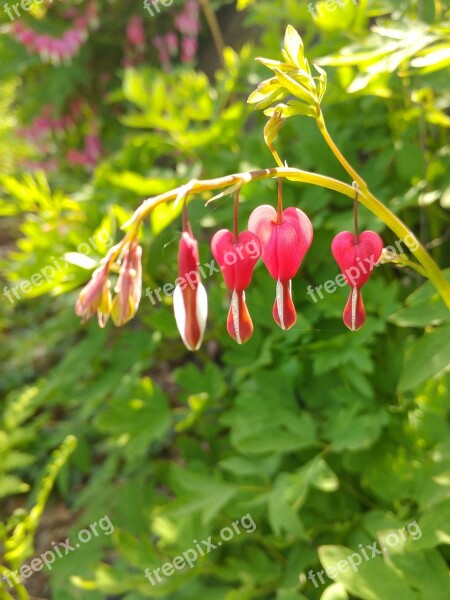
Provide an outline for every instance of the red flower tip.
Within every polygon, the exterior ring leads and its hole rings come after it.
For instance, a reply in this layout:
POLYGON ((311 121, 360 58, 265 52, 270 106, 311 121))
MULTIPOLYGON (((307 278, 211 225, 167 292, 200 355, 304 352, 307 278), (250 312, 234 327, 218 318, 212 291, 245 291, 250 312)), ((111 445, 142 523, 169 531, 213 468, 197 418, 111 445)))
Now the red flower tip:
POLYGON ((273 310, 273 316, 278 325, 284 329, 290 329, 296 322, 296 314, 291 294, 291 279, 295 276, 299 269, 304 257, 312 242, 313 236, 312 224, 306 214, 298 208, 292 207, 285 209, 281 215, 281 222, 278 222, 276 209, 269 205, 262 205, 253 211, 249 219, 249 230, 255 233, 260 240, 262 247, 262 258, 271 276, 277 281, 276 298, 273 310))
POLYGON ((366 320, 366 315, 361 294, 361 290, 354 286, 351 291, 343 313, 343 323, 352 331, 356 331, 362 327, 366 320))
POLYGON ((180 240, 178 257, 179 275, 173 297, 174 312, 177 326, 183 341, 187 348, 192 351, 198 350, 201 344, 206 326, 207 314, 207 296, 206 291, 200 280, 198 265, 199 261, 198 246, 197 242, 190 232, 184 231, 180 240))
POLYGON ((227 320, 227 329, 229 334, 237 343, 242 344, 248 341, 251 337, 253 333, 253 324, 245 302, 245 292, 233 290, 232 295, 231 302, 227 320))
POLYGON ((213 237, 211 243, 212 253, 222 272, 226 286, 232 292, 230 308, 227 321, 227 329, 231 337, 241 344, 249 340, 253 332, 253 324, 245 302, 245 295, 244 291, 250 284, 254 268, 261 254, 261 245, 257 236, 249 231, 240 232, 235 241, 231 231, 224 229, 217 232, 213 237))
POLYGON ((276 323, 284 330, 288 330, 296 323, 297 317, 295 307, 293 303, 291 291, 291 282, 282 282, 278 281, 276 287, 276 297, 273 309, 273 317, 276 323))
POLYGON ((332 253, 342 272, 348 285, 354 287, 361 288, 367 281, 381 254, 383 247, 383 242, 379 235, 372 231, 365 231, 360 234, 357 241, 352 233, 347 231, 339 233, 333 240, 331 247, 332 253))

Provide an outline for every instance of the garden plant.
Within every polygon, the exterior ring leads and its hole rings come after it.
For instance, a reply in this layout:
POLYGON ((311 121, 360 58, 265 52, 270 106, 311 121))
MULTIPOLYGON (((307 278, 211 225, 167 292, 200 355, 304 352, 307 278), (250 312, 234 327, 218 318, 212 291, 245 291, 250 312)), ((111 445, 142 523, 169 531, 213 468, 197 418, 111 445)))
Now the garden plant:
POLYGON ((0 560, 0 600, 96 600, 161 598, 179 600, 450 600, 450 224, 449 119, 450 11, 442 0, 321 0, 312 3, 289 0, 179 0, 154 2, 107 0, 24 1, 0 6, 0 560))

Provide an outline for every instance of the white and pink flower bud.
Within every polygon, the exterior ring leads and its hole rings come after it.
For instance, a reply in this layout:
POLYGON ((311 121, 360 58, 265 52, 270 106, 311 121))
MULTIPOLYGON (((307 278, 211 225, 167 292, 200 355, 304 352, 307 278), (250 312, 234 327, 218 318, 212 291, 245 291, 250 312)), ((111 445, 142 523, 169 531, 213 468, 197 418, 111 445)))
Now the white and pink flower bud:
POLYGON ((90 319, 97 312, 99 326, 103 328, 107 324, 111 309, 111 297, 109 275, 108 265, 104 265, 94 272, 91 279, 88 283, 82 290, 79 295, 76 303, 75 310, 76 314, 81 318, 83 323, 90 319))
POLYGON ((207 320, 207 296, 205 288, 200 281, 198 245, 195 239, 190 232, 185 230, 182 234, 179 245, 178 262, 180 283, 176 285, 173 297, 174 313, 178 329, 185 345, 191 351, 198 350, 202 342, 207 320))
POLYGON ((134 317, 136 313, 141 299, 142 289, 142 269, 141 265, 142 247, 136 242, 132 242, 125 253, 120 272, 115 289, 116 295, 112 302, 111 317, 116 326, 122 326, 134 317))

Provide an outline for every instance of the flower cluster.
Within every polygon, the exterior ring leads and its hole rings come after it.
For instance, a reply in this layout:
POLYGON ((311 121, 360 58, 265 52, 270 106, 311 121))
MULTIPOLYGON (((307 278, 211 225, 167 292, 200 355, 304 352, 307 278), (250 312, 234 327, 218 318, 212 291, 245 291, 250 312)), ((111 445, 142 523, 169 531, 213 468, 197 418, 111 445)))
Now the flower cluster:
MULTIPOLYGON (((238 219, 239 191, 235 197, 233 231, 223 229, 215 233, 211 242, 211 251, 220 268, 230 295, 230 305, 227 321, 228 334, 240 345, 252 338, 253 324, 245 301, 245 291, 250 285, 254 268, 261 257, 269 272, 276 282, 276 295, 273 311, 274 320, 283 329, 288 330, 296 323, 296 313, 291 296, 291 280, 295 276, 312 241, 313 233, 311 222, 305 213, 293 207, 282 210, 282 196, 280 179, 277 211, 271 205, 263 205, 255 209, 250 216, 247 230, 239 232, 238 219)), ((207 294, 200 280, 197 242, 193 237, 185 204, 183 221, 184 225, 179 247, 179 281, 174 294, 174 312, 180 334, 187 348, 193 352, 200 347, 206 325, 207 311, 207 294), (195 285, 190 288, 185 281, 191 281, 194 273, 195 285)))
POLYGON ((198 46, 198 36, 200 29, 199 5, 198 0, 187 0, 181 12, 174 17, 174 27, 175 31, 170 31, 164 35, 158 35, 153 38, 153 44, 158 52, 160 63, 164 69, 169 69, 171 65, 171 58, 177 56, 180 47, 181 62, 186 63, 190 63, 194 58, 197 52, 198 46), (180 44, 177 33, 181 36, 180 44))
POLYGON ((90 29, 95 29, 98 25, 97 7, 93 3, 88 5, 84 14, 78 14, 77 11, 67 14, 73 18, 73 26, 66 30, 62 36, 58 38, 37 32, 35 29, 28 27, 19 22, 12 25, 12 34, 17 41, 24 45, 29 53, 39 55, 42 61, 46 63, 60 64, 64 62, 68 62, 79 53, 81 48, 88 38, 90 29))
MULTIPOLYGON (((44 106, 39 116, 27 127, 22 128, 18 133, 24 138, 37 145, 41 155, 48 155, 47 159, 35 163, 28 161, 25 166, 32 170, 40 169, 53 170, 58 167, 58 159, 64 156, 59 150, 57 142, 68 134, 76 132, 78 127, 88 115, 91 121, 90 132, 82 138, 82 148, 69 148, 65 156, 68 162, 72 165, 80 166, 88 170, 95 168, 101 156, 103 151, 96 114, 92 107, 77 98, 73 98, 68 105, 66 114, 54 115, 54 108, 49 105, 44 106)), ((69 139, 72 143, 73 136, 69 139)))
MULTIPOLYGON (((296 322, 297 316, 292 297, 292 280, 298 272, 313 239, 313 227, 307 215, 295 206, 283 210, 281 179, 279 179, 278 209, 268 205, 261 205, 250 214, 247 230, 240 231, 238 221, 239 191, 235 194, 233 230, 223 229, 216 232, 211 241, 212 254, 222 273, 230 300, 227 322, 227 332, 239 345, 247 342, 253 334, 253 324, 246 302, 245 293, 251 282, 254 269, 260 257, 275 282, 275 299, 272 312, 275 321, 284 331, 292 328, 296 322)), ((110 314, 115 325, 122 326, 135 315, 141 298, 142 275, 141 262, 142 249, 134 237, 122 254, 120 271, 115 288, 116 296, 111 300, 109 273, 111 258, 94 273, 92 279, 81 292, 76 305, 76 313, 85 321, 97 313, 100 326, 104 327, 110 314)), ((201 282, 198 243, 193 234, 187 211, 187 201, 185 196, 183 214, 183 227, 178 250, 178 275, 173 296, 174 315, 179 332, 186 347, 191 351, 199 350, 203 339, 207 321, 208 307, 207 291, 201 282)), ((331 251, 351 291, 343 313, 344 324, 354 332, 364 325, 366 316, 360 290, 367 282, 382 252, 383 243, 379 235, 372 231, 357 232, 357 203, 355 197, 355 232, 342 231, 332 240, 331 251)))
POLYGON ((116 296, 112 297, 110 275, 111 266, 110 261, 106 261, 101 267, 94 272, 92 278, 80 293, 75 306, 75 313, 85 322, 97 313, 98 322, 100 327, 105 327, 110 316, 116 326, 122 326, 134 317, 140 302, 142 290, 142 271, 141 264, 142 248, 134 238, 127 246, 122 257, 120 271, 114 291, 116 296))

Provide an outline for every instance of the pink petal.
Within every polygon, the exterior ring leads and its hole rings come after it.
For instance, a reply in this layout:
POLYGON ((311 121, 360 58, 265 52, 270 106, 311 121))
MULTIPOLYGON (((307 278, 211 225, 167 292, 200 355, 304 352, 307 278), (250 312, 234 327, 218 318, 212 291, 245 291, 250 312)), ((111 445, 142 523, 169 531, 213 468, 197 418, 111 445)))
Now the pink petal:
POLYGON ((261 253, 261 245, 256 235, 249 231, 244 231, 239 234, 236 242, 233 242, 233 234, 228 230, 224 229, 217 232, 213 237, 211 243, 212 254, 219 265, 222 271, 225 283, 230 291, 244 291, 250 284, 254 267, 256 264, 261 253))

